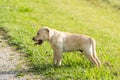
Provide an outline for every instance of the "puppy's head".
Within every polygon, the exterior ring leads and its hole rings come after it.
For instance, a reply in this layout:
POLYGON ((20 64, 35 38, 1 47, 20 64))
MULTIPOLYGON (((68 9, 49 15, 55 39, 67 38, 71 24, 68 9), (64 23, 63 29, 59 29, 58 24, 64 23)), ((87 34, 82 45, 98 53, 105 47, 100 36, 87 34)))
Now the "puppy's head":
POLYGON ((49 39, 49 28, 45 27, 43 28, 41 28, 37 33, 35 37, 33 37, 33 39, 35 42, 35 44, 37 44, 41 45, 43 42, 44 41, 49 39))

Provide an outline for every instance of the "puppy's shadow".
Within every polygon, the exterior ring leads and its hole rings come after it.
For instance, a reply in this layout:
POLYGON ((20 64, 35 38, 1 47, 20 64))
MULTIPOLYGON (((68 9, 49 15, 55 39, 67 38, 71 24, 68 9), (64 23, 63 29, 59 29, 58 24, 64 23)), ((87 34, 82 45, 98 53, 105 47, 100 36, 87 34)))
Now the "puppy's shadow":
POLYGON ((93 67, 93 65, 92 64, 88 62, 88 64, 86 64, 83 62, 73 62, 69 63, 64 63, 61 67, 67 68, 76 67, 86 68, 89 67, 93 67))
POLYGON ((41 64, 37 65, 34 65, 31 69, 31 71, 38 74, 41 73, 45 73, 49 71, 60 69, 71 68, 80 67, 84 69, 88 67, 92 67, 94 66, 90 63, 86 64, 88 65, 84 64, 84 62, 73 62, 71 63, 64 63, 60 66, 56 66, 50 63, 48 64, 43 64, 39 65, 41 64))
POLYGON ((43 73, 53 68, 54 66, 51 64, 35 64, 37 65, 32 65, 32 68, 30 70, 31 72, 38 73, 43 73))

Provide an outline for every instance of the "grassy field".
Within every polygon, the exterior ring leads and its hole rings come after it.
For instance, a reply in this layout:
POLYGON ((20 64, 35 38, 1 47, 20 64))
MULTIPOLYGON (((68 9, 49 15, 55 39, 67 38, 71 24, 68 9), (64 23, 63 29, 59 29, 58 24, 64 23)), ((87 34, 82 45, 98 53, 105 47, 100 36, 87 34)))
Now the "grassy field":
POLYGON ((17 49, 27 54, 27 56, 30 62, 30 66, 32 66, 32 69, 30 71, 34 72, 37 75, 41 74, 52 79, 65 80, 71 79, 78 80, 120 80, 120 26, 120 13, 119 9, 120 1, 118 0, 105 0, 108 1, 107 3, 102 0, 98 0, 98 2, 94 0, 0 0, 0 26, 8 31, 8 35, 10 36, 10 43, 16 46, 17 49), (61 67, 57 68, 53 67, 52 63, 53 57, 53 52, 48 42, 43 42, 45 43, 41 46, 35 46, 33 40, 32 42, 32 37, 36 34, 37 30, 43 26, 48 26, 51 28, 53 28, 58 30, 65 31, 73 33, 79 33, 91 36, 96 39, 97 45, 97 53, 103 65, 99 68, 93 67, 92 65, 81 53, 77 52, 67 53, 63 54, 63 62, 61 67), (114 5, 118 5, 115 8, 114 5))

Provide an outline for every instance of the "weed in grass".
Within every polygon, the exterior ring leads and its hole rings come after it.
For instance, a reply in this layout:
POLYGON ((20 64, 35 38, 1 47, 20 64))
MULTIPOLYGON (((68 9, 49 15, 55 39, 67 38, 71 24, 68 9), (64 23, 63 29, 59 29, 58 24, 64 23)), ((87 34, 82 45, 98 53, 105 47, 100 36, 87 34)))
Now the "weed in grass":
POLYGON ((23 73, 18 73, 17 72, 16 77, 22 77, 26 75, 23 73))
POLYGON ((19 7, 18 10, 18 11, 23 12, 31 12, 32 10, 32 9, 27 7, 21 6, 23 7, 19 7))

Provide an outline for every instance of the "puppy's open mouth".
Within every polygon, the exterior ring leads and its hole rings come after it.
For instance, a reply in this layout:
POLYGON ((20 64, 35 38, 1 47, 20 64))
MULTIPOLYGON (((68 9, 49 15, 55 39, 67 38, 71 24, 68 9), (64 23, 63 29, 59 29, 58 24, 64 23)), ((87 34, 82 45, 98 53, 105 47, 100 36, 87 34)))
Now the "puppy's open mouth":
POLYGON ((36 46, 37 44, 40 45, 44 42, 41 40, 39 40, 35 42, 36 46))

